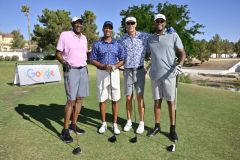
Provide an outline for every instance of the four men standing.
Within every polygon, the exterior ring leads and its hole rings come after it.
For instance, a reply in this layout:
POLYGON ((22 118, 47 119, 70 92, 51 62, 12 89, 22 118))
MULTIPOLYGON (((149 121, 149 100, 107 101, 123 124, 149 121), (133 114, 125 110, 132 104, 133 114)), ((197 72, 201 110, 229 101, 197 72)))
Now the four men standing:
MULTIPOLYGON (((167 32, 166 27, 166 17, 162 14, 157 14, 154 18, 156 33, 153 35, 146 33, 136 31, 137 22, 135 17, 127 17, 125 22, 127 33, 120 37, 119 42, 112 38, 113 23, 107 20, 103 26, 103 30, 104 36, 93 44, 92 51, 90 58, 90 62, 97 67, 97 95, 101 116, 102 124, 98 131, 100 133, 104 133, 107 128, 106 117, 106 100, 109 99, 112 101, 113 119, 113 128, 115 134, 120 134, 117 124, 117 120, 119 107, 120 91, 120 77, 118 68, 124 65, 124 91, 126 98, 126 102, 127 122, 123 129, 125 131, 129 131, 132 127, 132 102, 134 91, 135 90, 138 103, 138 108, 140 120, 136 133, 140 134, 144 132, 144 114, 145 110, 144 99, 144 91, 146 70, 144 68, 144 61, 145 57, 151 57, 151 67, 149 75, 152 81, 152 92, 154 103, 155 126, 148 136, 153 136, 160 132, 160 116, 162 99, 166 99, 168 104, 170 121, 170 136, 173 141, 178 139, 175 129, 175 93, 176 77, 180 72, 186 56, 182 42, 176 32, 167 32), (176 54, 179 54, 178 65, 176 65, 176 54)), ((87 41, 85 36, 81 33, 82 19, 74 16, 72 23, 73 30, 61 33, 57 46, 56 57, 63 65, 65 85, 67 100, 64 119, 64 128, 62 131, 61 136, 64 142, 73 142, 72 138, 69 133, 69 128, 80 134, 85 132, 76 126, 77 119, 81 109, 83 98, 89 95, 88 75, 86 66, 87 54, 87 41), (69 122, 74 106, 75 106, 74 116, 72 118, 72 124, 68 126, 69 122)))

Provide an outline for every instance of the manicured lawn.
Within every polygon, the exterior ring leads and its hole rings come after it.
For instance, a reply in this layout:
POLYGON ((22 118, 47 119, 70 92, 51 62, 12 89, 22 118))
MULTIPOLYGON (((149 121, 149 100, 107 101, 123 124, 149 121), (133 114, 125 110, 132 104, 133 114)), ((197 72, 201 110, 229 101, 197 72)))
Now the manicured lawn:
MULTIPOLYGON (((134 136, 133 129, 129 132, 123 132, 118 136, 115 144, 110 143, 107 139, 112 136, 111 128, 112 120, 110 102, 108 105, 108 112, 107 117, 108 125, 108 129, 106 133, 102 135, 96 132, 101 123, 98 102, 96 101, 95 86, 95 68, 89 65, 90 86, 90 95, 84 102, 84 107, 79 118, 78 125, 86 131, 86 134, 78 136, 82 154, 76 156, 72 154, 72 150, 76 147, 76 136, 71 133, 75 141, 70 144, 66 144, 61 141, 58 136, 63 126, 63 121, 64 105, 66 100, 63 82, 52 83, 27 86, 12 86, 15 63, 11 62, 0 62, 0 148, 0 159, 16 159, 20 160, 33 159, 46 159, 57 160, 64 159, 115 160, 119 159, 123 160, 136 159, 142 160, 157 159, 187 159, 192 160, 207 159, 211 160, 240 159, 240 93, 211 88, 187 84, 180 84, 178 90, 177 129, 179 136, 179 140, 177 144, 176 152, 170 153, 164 148, 172 143, 168 138, 169 127, 168 112, 165 101, 162 108, 163 112, 161 122, 162 133, 150 138, 146 136, 147 132, 154 126, 153 107, 153 102, 151 96, 150 80, 147 77, 145 92, 146 115, 145 120, 146 130, 143 134, 138 136, 138 142, 132 145, 128 140, 134 136)), ((121 130, 126 122, 125 103, 123 95, 120 102, 119 125, 121 130)), ((134 124, 134 129, 138 126, 134 124)), ((57 63, 55 61, 50 63, 57 63)), ((123 83, 121 87, 123 90, 123 83)))

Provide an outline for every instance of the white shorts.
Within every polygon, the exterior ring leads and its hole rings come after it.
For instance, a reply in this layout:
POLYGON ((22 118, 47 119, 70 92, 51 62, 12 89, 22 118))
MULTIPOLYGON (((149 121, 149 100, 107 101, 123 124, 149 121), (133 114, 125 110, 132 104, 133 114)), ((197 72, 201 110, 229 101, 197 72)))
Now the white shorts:
POLYGON ((110 73, 104 70, 97 69, 97 97, 99 102, 104 102, 108 99, 114 101, 118 101, 120 98, 120 77, 119 70, 117 69, 113 72, 111 72, 111 80, 112 84, 110 82, 110 73), (111 94, 111 90, 112 88, 112 93, 111 94), (112 85, 112 87, 110 86, 112 85))
POLYGON ((168 101, 173 101, 175 100, 176 84, 176 78, 174 77, 175 78, 170 78, 163 80, 152 80, 152 92, 153 98, 154 100, 165 99, 168 101))

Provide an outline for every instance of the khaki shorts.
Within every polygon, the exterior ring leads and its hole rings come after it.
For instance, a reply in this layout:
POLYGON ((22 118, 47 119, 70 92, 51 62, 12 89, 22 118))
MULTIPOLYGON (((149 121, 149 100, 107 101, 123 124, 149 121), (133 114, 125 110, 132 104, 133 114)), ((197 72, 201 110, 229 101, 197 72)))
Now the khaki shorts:
POLYGON ((110 73, 104 70, 97 69, 97 97, 99 102, 104 102, 108 99, 114 101, 118 101, 120 98, 120 78, 119 71, 118 69, 113 72, 111 72, 112 86, 112 97, 111 94, 111 90, 110 77, 110 73))
POLYGON ((176 84, 176 77, 172 78, 168 78, 164 80, 152 80, 152 95, 154 100, 165 99, 168 101, 173 101, 175 100, 176 84))

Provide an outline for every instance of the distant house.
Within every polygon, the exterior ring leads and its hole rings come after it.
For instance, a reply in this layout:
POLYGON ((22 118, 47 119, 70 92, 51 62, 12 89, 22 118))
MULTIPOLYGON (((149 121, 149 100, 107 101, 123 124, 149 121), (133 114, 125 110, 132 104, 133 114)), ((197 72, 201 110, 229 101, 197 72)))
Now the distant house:
POLYGON ((10 51, 11 49, 12 41, 14 37, 11 33, 0 33, 0 51, 10 51))

